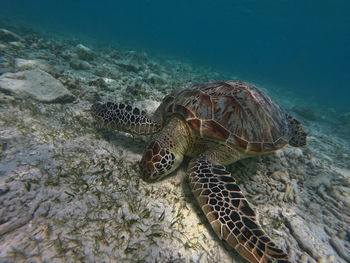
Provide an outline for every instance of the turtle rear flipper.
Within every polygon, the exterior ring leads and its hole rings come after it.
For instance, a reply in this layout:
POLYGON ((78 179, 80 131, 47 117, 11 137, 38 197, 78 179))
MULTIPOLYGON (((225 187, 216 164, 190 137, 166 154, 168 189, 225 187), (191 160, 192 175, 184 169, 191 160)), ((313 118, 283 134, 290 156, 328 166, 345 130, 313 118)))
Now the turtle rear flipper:
POLYGON ((121 103, 116 103, 108 102, 103 104, 99 103, 93 104, 91 108, 91 113, 94 118, 103 125, 109 128, 114 129, 121 131, 128 132, 136 134, 152 134, 158 132, 161 128, 161 124, 147 116, 145 112, 135 107, 121 103))
POLYGON ((287 118, 289 122, 291 130, 291 137, 289 141, 289 145, 296 147, 298 147, 305 146, 307 142, 307 134, 304 130, 300 122, 294 118, 288 115, 287 114, 287 118))
POLYGON ((236 250, 251 263, 266 263, 270 262, 277 263, 289 263, 287 254, 277 247, 262 229, 258 222, 256 214, 244 196, 232 177, 230 173, 225 170, 225 167, 214 165, 202 155, 194 160, 190 164, 188 172, 190 183, 193 193, 214 230, 218 236, 236 250))

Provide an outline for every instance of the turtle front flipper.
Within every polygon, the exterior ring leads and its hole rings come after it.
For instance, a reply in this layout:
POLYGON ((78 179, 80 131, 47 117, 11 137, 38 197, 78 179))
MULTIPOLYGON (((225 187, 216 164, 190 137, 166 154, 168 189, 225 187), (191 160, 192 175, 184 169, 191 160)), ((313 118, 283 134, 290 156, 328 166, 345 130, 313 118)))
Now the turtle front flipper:
POLYGON ((307 134, 304 130, 300 122, 294 118, 288 115, 286 115, 291 129, 291 137, 289 141, 289 145, 296 147, 298 147, 305 146, 307 142, 307 134))
POLYGON ((91 108, 91 113, 94 118, 100 123, 105 126, 109 128, 141 135, 152 134, 158 132, 161 128, 161 124, 147 116, 145 112, 135 107, 121 103, 116 103, 108 102, 103 104, 99 103, 93 104, 91 108))
POLYGON ((226 171, 224 166, 214 165, 202 155, 191 161, 188 171, 190 184, 194 195, 199 203, 203 211, 217 235, 240 253, 245 258, 252 263, 266 263, 270 262, 277 263, 289 263, 287 254, 277 247, 262 229, 257 220, 256 214, 244 196, 232 177, 230 173, 226 171))

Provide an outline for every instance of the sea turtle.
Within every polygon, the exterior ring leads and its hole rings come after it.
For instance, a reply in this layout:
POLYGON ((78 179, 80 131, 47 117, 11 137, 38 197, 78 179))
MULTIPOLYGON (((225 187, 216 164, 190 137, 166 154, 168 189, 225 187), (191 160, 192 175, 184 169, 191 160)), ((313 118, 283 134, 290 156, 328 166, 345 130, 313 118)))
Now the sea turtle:
POLYGON ((194 195, 216 234, 239 252, 244 258, 253 263, 284 263, 289 262, 287 254, 277 247, 262 229, 257 219, 257 215, 242 193, 235 180, 223 165, 227 165, 243 158, 260 155, 278 150, 288 144, 296 147, 306 145, 306 135, 299 121, 289 116, 268 96, 261 90, 252 85, 238 81, 226 81, 205 83, 196 85, 191 88, 179 91, 165 97, 152 118, 147 116, 145 112, 135 107, 121 103, 97 103, 92 106, 91 111, 94 118, 100 123, 117 130, 137 134, 154 134, 144 153, 140 165, 143 180, 150 182, 154 182, 174 171, 181 163, 185 155, 192 157, 187 170, 190 185, 194 195))

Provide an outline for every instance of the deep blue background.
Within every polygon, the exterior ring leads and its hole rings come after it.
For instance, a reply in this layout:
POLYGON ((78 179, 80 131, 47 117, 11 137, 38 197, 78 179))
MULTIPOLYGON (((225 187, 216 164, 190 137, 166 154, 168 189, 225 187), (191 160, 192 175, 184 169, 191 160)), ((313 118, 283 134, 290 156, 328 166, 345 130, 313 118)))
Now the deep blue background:
POLYGON ((0 0, 0 15, 38 25, 45 29, 89 36, 98 39, 117 42, 132 47, 140 48, 154 52, 178 56, 197 62, 207 64, 243 79, 293 90, 312 101, 316 99, 326 105, 340 105, 350 108, 350 24, 350 1, 346 0, 288 0, 237 0, 178 0, 174 1, 160 0, 103 0, 99 1, 85 0, 51 0, 0 0))

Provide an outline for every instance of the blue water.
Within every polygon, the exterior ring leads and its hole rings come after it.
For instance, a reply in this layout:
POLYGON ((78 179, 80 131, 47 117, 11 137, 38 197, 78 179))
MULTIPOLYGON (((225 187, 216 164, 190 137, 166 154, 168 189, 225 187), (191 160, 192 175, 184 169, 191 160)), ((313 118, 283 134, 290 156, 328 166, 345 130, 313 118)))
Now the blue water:
POLYGON ((37 25, 46 30, 54 30, 60 32, 87 36, 105 41, 116 42, 124 45, 157 53, 175 56, 211 66, 226 73, 238 76, 243 79, 292 90, 308 99, 332 106, 340 106, 349 108, 350 86, 350 1, 346 0, 313 0, 271 0, 267 1, 255 0, 200 0, 178 0, 174 1, 158 0, 129 0, 121 1, 63 0, 57 1, 1 0, 0 16, 26 21, 32 25, 37 25))

